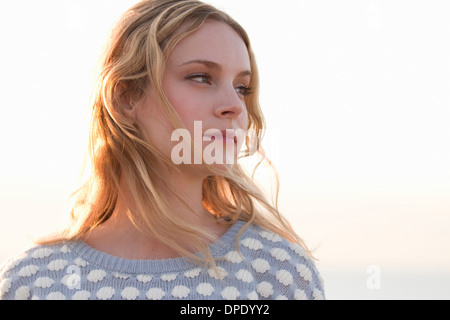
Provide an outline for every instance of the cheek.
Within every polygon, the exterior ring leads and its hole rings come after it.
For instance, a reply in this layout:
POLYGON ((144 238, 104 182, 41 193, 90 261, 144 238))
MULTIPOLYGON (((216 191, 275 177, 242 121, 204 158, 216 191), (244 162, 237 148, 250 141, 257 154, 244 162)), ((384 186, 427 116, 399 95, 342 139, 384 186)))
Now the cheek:
POLYGON ((239 127, 244 130, 244 131, 248 129, 249 121, 249 117, 248 112, 246 108, 244 108, 244 110, 240 116, 239 115, 238 123, 239 127))
POLYGON ((185 125, 189 127, 191 122, 193 123, 194 120, 199 120, 198 117, 199 106, 201 106, 200 102, 198 101, 198 97, 193 96, 192 93, 183 86, 176 82, 172 82, 171 80, 164 80, 163 83, 165 92, 168 99, 174 109, 178 114, 185 125))
POLYGON ((161 152, 166 155, 171 153, 168 153, 171 141, 171 135, 173 130, 170 123, 166 118, 161 107, 155 105, 154 101, 150 101, 145 104, 138 107, 136 114, 136 121, 140 128, 144 132, 146 140, 157 148, 161 152))
POLYGON ((174 109, 176 111, 184 125, 189 130, 193 129, 195 121, 202 121, 207 118, 207 108, 204 107, 206 103, 204 97, 193 96, 190 92, 186 90, 185 92, 181 91, 177 92, 172 95, 168 92, 166 93, 168 98, 174 109))

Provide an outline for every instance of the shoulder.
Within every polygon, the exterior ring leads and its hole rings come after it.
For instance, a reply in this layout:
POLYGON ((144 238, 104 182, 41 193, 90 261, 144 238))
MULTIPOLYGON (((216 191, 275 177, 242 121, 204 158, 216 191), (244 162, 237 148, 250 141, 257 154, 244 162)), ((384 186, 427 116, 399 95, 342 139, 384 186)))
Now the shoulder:
POLYGON ((0 266, 0 300, 7 300, 14 299, 16 300, 32 298, 31 288, 38 286, 44 286, 48 283, 54 281, 49 275, 53 272, 59 271, 65 268, 69 264, 74 262, 71 261, 70 248, 65 242, 53 245, 36 245, 29 248, 9 259, 0 266))
POLYGON ((322 299, 325 297, 322 278, 314 262, 300 245, 296 243, 292 243, 279 235, 253 224, 252 223, 244 232, 240 240, 240 246, 242 255, 249 265, 256 277, 259 278, 260 283, 266 283, 266 295, 276 299, 322 299))

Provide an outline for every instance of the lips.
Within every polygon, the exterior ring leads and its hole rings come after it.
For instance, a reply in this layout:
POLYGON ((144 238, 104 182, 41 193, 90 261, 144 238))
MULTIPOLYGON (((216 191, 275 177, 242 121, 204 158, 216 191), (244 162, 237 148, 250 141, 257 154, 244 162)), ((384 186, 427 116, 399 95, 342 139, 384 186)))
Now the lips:
POLYGON ((219 140, 219 139, 223 141, 225 143, 237 143, 237 137, 235 133, 234 134, 234 129, 228 129, 229 132, 226 131, 228 130, 220 130, 222 131, 217 130, 216 133, 217 134, 209 135, 205 135, 203 136, 211 138, 211 141, 219 140))

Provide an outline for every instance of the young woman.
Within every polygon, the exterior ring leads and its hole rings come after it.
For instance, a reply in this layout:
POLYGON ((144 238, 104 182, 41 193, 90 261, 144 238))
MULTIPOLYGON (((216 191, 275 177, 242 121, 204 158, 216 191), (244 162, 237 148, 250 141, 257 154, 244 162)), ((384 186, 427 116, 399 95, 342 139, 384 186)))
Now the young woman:
POLYGON ((282 215, 264 198, 263 194, 239 163, 237 158, 262 155, 260 145, 264 122, 258 102, 258 71, 247 34, 231 17, 211 6, 195 0, 145 0, 130 8, 118 22, 105 49, 93 103, 90 142, 91 175, 87 182, 74 194, 76 200, 71 211, 71 224, 64 232, 43 241, 5 264, 0 274, 0 298, 6 299, 324 299, 323 286, 309 251, 282 215))

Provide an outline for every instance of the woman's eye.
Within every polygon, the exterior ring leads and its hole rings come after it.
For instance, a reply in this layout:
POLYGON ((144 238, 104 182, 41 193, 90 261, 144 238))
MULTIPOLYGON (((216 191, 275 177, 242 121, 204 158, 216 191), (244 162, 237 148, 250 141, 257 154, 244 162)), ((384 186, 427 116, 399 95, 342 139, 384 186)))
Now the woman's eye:
POLYGON ((187 76, 186 79, 192 80, 199 83, 205 83, 209 84, 211 79, 211 77, 207 74, 194 74, 187 76))
POLYGON ((238 86, 240 87, 236 87, 236 92, 240 95, 244 97, 250 95, 252 92, 250 87, 244 86, 238 86))

